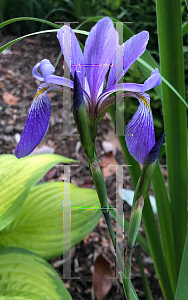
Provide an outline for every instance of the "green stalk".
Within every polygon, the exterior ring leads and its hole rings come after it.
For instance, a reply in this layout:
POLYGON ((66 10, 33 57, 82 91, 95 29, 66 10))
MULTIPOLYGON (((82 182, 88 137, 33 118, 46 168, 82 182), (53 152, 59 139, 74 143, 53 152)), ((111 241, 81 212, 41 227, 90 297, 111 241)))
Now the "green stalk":
POLYGON ((135 248, 131 249, 127 246, 125 259, 126 269, 126 278, 125 283, 126 295, 128 300, 131 299, 131 264, 133 249, 135 248))
POLYGON ((103 175, 101 170, 96 155, 93 160, 89 160, 89 166, 90 170, 94 183, 98 196, 101 206, 102 211, 107 224, 110 235, 114 248, 116 251, 117 258, 121 269, 124 274, 125 271, 124 264, 119 247, 117 243, 116 244, 116 239, 115 235, 111 221, 109 213, 109 207, 107 199, 107 193, 103 175))
MULTIPOLYGON (((187 156, 186 115, 186 110, 184 105, 166 84, 162 83, 162 93, 163 105, 164 123, 166 135, 166 150, 168 174, 169 191, 171 202, 171 210, 173 226, 173 232, 175 244, 176 269, 174 271, 177 282, 186 235, 187 227, 187 156)), ((160 55, 161 74, 180 94, 184 98, 185 91, 184 82, 183 52, 181 18, 181 0, 157 0, 157 15, 158 35, 160 55)))
MULTIPOLYGON (((126 250, 125 257, 126 275, 126 279, 125 286, 127 293, 127 298, 130 299, 131 299, 131 264, 132 254, 134 249, 136 238, 137 237, 141 221, 142 215, 142 211, 144 204, 144 200, 142 195, 139 199, 136 194, 136 199, 137 199, 135 204, 133 204, 134 206, 132 210, 129 224, 128 233, 128 237, 126 250)), ((137 194, 137 192, 134 193, 137 194)))

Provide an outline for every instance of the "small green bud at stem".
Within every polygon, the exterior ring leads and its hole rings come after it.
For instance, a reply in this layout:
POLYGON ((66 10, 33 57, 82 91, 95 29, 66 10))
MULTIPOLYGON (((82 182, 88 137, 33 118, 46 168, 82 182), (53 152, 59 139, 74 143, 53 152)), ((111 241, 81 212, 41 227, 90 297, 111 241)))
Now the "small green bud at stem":
POLYGON ((107 201, 106 188, 102 172, 100 168, 99 164, 97 160, 93 160, 95 161, 89 163, 90 169, 91 174, 94 182, 99 199, 100 200, 101 208, 103 212, 104 213, 109 211, 109 207, 107 201))
POLYGON ((139 229, 141 221, 142 215, 142 211, 144 204, 144 199, 142 195, 140 198, 138 198, 136 202, 132 211, 130 220, 129 224, 128 237, 128 246, 130 249, 134 246, 139 229))

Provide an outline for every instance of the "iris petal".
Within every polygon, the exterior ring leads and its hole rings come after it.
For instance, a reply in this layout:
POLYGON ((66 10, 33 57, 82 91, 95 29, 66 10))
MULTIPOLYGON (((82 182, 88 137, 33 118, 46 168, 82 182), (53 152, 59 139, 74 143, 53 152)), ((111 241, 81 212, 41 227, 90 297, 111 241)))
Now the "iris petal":
POLYGON ((107 107, 108 105, 108 101, 109 101, 108 97, 115 92, 122 91, 126 91, 140 93, 144 92, 151 89, 156 86, 158 86, 161 82, 161 76, 157 68, 156 69, 152 71, 151 76, 143 83, 145 84, 126 83, 124 83, 114 84, 114 85, 107 88, 98 98, 98 111, 100 111, 100 108, 103 107, 107 107))
POLYGON ((144 164, 144 162, 148 154, 152 148, 155 144, 155 137, 153 119, 150 107, 150 102, 149 95, 145 94, 143 94, 129 93, 128 96, 137 98, 138 99, 140 104, 137 111, 136 112, 131 120, 126 127, 126 136, 125 138, 128 149, 130 153, 139 163, 144 164))
POLYGON ((51 74, 55 72, 55 68, 54 67, 48 59, 44 59, 40 62, 40 66, 39 66, 43 76, 46 83, 49 83, 51 75, 51 74))
POLYGON ((161 84, 161 76, 158 69, 156 67, 155 70, 152 71, 151 75, 144 83, 142 91, 144 92, 149 90, 161 84))
POLYGON ((113 59, 112 63, 113 67, 111 69, 109 74, 108 83, 107 87, 109 87, 119 82, 119 81, 131 66, 136 60, 139 57, 143 54, 146 49, 149 37, 149 33, 147 31, 143 31, 143 32, 133 36, 123 44, 120 47, 117 51, 116 54, 113 59))
POLYGON ((57 34, 57 39, 58 37, 59 41, 64 58, 70 70, 73 77, 74 79, 74 74, 76 70, 80 82, 83 88, 84 84, 84 78, 85 72, 83 64, 83 55, 78 41, 72 29, 66 25, 63 25, 59 30, 57 34))
POLYGON ((84 54, 84 58, 85 70, 91 96, 91 100, 95 103, 99 89, 104 80, 109 67, 116 50, 116 43, 117 33, 115 29, 112 21, 107 17, 102 19, 92 28, 88 37, 85 44, 84 54))
POLYGON ((45 135, 47 131, 49 123, 49 121, 51 113, 51 106, 50 101, 47 95, 48 87, 40 89, 39 89, 37 94, 32 104, 28 114, 22 135, 20 140, 16 148, 14 153, 17 158, 21 158, 28 155, 33 151, 43 138, 45 135))
POLYGON ((163 141, 165 134, 166 133, 163 133, 153 147, 150 151, 146 159, 146 163, 145 161, 146 164, 150 164, 157 160, 159 157, 160 149, 163 142, 163 141))
POLYGON ((42 74, 38 74, 40 73, 36 70, 39 68, 40 64, 41 63, 37 63, 33 68, 32 73, 34 77, 40 81, 44 81, 44 78, 40 75, 42 74))
POLYGON ((70 80, 64 77, 57 76, 55 75, 50 75, 55 72, 55 68, 54 67, 49 60, 45 59, 39 63, 35 65, 32 72, 34 77, 41 81, 45 81, 48 84, 53 84, 70 87, 71 88, 73 88, 73 81, 70 80), (43 77, 39 74, 37 70, 39 67, 43 76, 43 77))

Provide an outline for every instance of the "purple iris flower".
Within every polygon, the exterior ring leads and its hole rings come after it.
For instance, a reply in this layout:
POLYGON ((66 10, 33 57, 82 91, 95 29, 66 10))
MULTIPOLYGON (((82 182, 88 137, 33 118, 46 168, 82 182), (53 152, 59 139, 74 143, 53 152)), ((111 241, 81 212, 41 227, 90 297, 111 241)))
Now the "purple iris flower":
MULTIPOLYGON (((155 138, 153 120, 150 105, 150 97, 145 92, 160 84, 161 78, 158 69, 153 70, 150 77, 143 84, 127 83, 118 83, 122 77, 136 60, 139 57, 144 53, 149 37, 149 33, 145 31, 133 36, 122 45, 117 48, 119 37, 112 21, 107 16, 98 22, 91 30, 85 44, 84 53, 82 53, 79 43, 74 33, 71 28, 65 25, 60 28, 57 34, 63 55, 73 77, 76 71, 83 90, 84 100, 86 104, 88 117, 91 124, 99 121, 107 110, 109 106, 115 102, 115 97, 108 97, 115 92, 119 91, 124 92, 124 97, 134 97, 138 99, 139 103, 138 109, 131 120, 126 127, 126 141, 130 154, 139 162, 143 164, 149 152, 155 144, 155 138), (109 70, 107 85, 105 78, 109 70)), ((33 68, 33 76, 44 83, 39 86, 37 94, 31 106, 21 138, 15 150, 16 157, 20 158, 30 154, 39 143, 45 135, 48 128, 51 111, 50 101, 47 95, 48 90, 63 91, 63 86, 73 88, 74 84, 72 80, 67 79, 63 77, 53 75, 55 69, 48 59, 44 59, 33 68), (37 70, 40 69, 40 74, 37 70)))

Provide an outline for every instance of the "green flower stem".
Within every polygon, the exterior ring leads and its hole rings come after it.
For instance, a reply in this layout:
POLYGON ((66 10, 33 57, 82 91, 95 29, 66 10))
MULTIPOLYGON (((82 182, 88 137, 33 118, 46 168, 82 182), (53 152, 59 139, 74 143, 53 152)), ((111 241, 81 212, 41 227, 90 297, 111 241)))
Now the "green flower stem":
MULTIPOLYGON (((132 210, 129 224, 128 233, 128 239, 125 256, 126 277, 126 279, 127 279, 125 283, 126 294, 128 299, 131 299, 131 261, 135 243, 138 233, 141 221, 142 215, 142 211, 144 204, 144 200, 142 195, 139 199, 138 197, 139 189, 136 189, 135 194, 135 198, 137 199, 132 210)), ((139 187, 139 182, 138 185, 139 187)))
POLYGON ((126 275, 125 285, 126 295, 128 300, 131 299, 129 300, 133 299, 131 297, 131 265, 132 255, 134 248, 133 246, 133 248, 129 248, 128 244, 127 246, 125 256, 126 275))
POLYGON ((116 241, 114 230, 112 224, 109 213, 109 207, 107 199, 107 193, 103 175, 101 170, 96 155, 93 160, 89 160, 89 166, 90 170, 94 183, 99 199, 101 206, 102 211, 107 224, 110 235, 114 248, 116 251, 117 258, 121 269, 124 275, 125 271, 124 263, 123 261, 119 247, 116 241))

